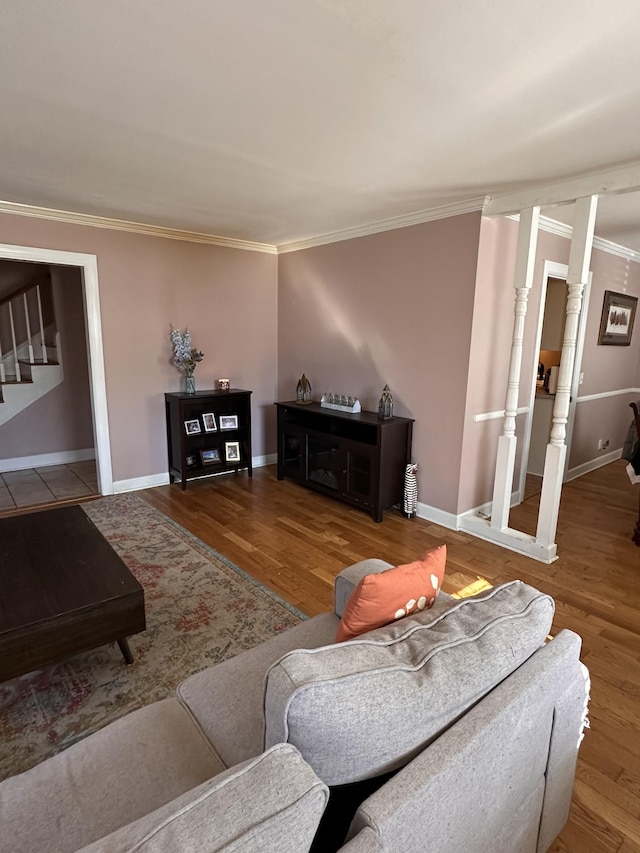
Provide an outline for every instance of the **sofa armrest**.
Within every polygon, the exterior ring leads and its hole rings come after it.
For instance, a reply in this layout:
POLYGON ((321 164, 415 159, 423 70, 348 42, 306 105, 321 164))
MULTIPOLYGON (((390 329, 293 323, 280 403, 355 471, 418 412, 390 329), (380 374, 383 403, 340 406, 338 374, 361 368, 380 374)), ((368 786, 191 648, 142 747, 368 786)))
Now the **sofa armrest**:
POLYGON ((341 571, 335 578, 334 591, 334 611, 338 617, 342 617, 348 599, 351 593, 363 577, 369 574, 382 572, 393 567, 393 565, 383 560, 377 559, 367 559, 350 566, 341 571))

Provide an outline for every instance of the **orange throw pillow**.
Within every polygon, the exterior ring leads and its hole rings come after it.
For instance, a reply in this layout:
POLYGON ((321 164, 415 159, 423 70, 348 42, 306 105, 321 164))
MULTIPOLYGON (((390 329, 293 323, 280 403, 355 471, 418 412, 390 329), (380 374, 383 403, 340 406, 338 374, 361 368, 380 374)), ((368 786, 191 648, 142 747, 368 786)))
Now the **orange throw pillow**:
POLYGON ((440 590, 445 570, 447 549, 445 544, 428 551, 420 558, 410 563, 401 565, 383 572, 366 575, 355 588, 349 598, 336 635, 336 642, 341 642, 390 623, 402 617, 432 607, 440 590))

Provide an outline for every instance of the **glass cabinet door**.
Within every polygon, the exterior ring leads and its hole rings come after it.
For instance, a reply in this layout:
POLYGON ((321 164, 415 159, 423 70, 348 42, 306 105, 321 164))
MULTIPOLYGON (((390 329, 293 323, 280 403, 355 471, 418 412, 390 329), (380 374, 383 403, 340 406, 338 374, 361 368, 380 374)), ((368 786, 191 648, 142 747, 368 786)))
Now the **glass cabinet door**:
POLYGON ((309 435, 308 440, 307 473, 307 480, 335 491, 340 490, 343 477, 343 464, 344 458, 340 451, 340 444, 337 440, 318 438, 309 435))
POLYGON ((281 438, 281 462, 283 475, 294 477, 302 477, 304 472, 304 464, 306 435, 294 429, 288 429, 283 431, 281 438))
POLYGON ((351 498, 365 505, 371 505, 373 501, 374 461, 370 453, 359 449, 354 449, 346 447, 346 463, 345 494, 351 498))

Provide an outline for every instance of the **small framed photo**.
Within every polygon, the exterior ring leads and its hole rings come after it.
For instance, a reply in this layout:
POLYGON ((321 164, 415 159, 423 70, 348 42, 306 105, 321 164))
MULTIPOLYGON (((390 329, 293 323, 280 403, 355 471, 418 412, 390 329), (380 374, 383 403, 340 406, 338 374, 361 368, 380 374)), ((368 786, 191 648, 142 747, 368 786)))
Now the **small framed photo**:
POLYGON ((240 461, 240 449, 239 442, 225 442, 225 456, 227 462, 240 461))
POLYGON ((598 341, 598 345, 630 346, 638 298, 632 296, 605 290, 598 341))
POLYGON ((200 453, 201 460, 203 465, 218 463, 221 461, 220 451, 217 448, 201 450, 200 453))
POLYGON ((217 426, 214 413, 203 413, 202 416, 204 427, 205 432, 217 432, 217 426))
POLYGON ((233 430, 238 428, 238 415, 219 415, 220 429, 221 431, 226 430, 233 430))
POLYGON ((187 435, 192 435, 201 433, 201 428, 199 420, 194 419, 185 421, 184 424, 187 435))
POLYGON ((195 455, 188 455, 186 458, 186 464, 187 468, 192 468, 196 466, 197 464, 197 460, 195 455))

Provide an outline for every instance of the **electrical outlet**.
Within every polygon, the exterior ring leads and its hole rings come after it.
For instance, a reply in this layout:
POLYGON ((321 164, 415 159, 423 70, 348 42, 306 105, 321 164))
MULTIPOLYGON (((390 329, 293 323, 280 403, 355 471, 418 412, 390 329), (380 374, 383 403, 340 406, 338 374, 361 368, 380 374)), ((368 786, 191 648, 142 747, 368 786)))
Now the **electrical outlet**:
POLYGON ((602 439, 598 440, 598 448, 597 446, 598 451, 606 450, 608 448, 609 444, 609 440, 607 439, 602 439))

